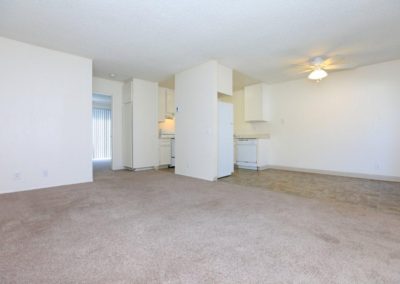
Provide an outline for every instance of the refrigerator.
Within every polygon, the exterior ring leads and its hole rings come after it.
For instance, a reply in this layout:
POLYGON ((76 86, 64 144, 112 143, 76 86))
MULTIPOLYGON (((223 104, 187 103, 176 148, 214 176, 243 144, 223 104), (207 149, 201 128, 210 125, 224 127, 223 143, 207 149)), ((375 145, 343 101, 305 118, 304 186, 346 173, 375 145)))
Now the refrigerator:
POLYGON ((218 103, 218 178, 229 176, 233 173, 234 169, 234 148, 233 125, 233 104, 220 101, 218 103))

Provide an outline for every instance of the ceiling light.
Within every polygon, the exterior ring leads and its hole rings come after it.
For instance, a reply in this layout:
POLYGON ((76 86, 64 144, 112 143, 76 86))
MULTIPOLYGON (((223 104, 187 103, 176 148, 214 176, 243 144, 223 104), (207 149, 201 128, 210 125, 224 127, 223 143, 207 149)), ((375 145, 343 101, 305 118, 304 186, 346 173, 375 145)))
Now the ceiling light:
POLYGON ((324 70, 322 68, 318 67, 309 74, 308 78, 311 80, 315 80, 319 81, 326 77, 327 77, 328 73, 324 70))
POLYGON ((111 78, 115 78, 116 75, 114 73, 110 73, 109 75, 111 78))

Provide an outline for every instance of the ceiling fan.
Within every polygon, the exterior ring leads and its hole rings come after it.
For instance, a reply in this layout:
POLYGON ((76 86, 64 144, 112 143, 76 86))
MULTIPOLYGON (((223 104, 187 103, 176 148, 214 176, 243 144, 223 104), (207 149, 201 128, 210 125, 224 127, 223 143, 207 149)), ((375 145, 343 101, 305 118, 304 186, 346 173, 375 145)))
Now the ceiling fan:
POLYGON ((324 66, 326 69, 326 64, 324 64, 324 60, 325 61, 322 57, 316 57, 311 60, 312 69, 314 69, 309 73, 308 78, 311 80, 315 80, 318 82, 322 80, 324 78, 328 76, 328 73, 324 70, 324 66))
POLYGON ((330 57, 319 56, 312 58, 308 63, 298 65, 301 69, 301 73, 305 72, 309 73, 308 78, 315 81, 320 82, 324 78, 328 76, 328 71, 332 71, 349 70, 355 67, 343 63, 344 59, 338 56, 330 57))

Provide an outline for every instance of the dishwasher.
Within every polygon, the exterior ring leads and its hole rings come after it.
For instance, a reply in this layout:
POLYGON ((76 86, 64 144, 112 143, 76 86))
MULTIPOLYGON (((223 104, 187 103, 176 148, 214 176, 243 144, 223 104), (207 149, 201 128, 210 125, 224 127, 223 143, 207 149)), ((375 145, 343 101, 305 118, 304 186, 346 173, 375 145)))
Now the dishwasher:
POLYGON ((236 140, 236 165, 245 167, 247 166, 253 168, 253 167, 257 167, 257 139, 245 139, 241 138, 236 140))

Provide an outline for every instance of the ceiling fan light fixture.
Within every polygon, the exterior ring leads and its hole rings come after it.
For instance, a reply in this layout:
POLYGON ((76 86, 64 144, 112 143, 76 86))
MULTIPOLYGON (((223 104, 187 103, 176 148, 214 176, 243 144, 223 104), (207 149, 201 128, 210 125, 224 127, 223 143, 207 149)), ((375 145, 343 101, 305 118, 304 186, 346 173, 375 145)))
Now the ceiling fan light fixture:
POLYGON ((326 71, 319 67, 312 71, 308 76, 309 79, 311 80, 315 80, 319 81, 328 76, 328 73, 326 71))

